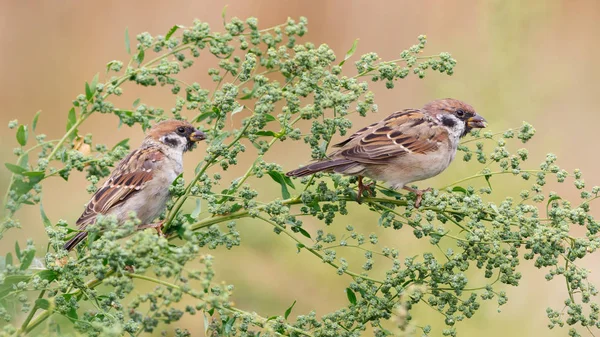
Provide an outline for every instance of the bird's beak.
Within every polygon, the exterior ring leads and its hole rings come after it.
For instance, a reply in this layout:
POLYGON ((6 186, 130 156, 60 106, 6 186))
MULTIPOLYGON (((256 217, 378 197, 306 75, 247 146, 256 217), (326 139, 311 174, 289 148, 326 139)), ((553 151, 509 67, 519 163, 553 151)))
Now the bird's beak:
POLYGON ((197 130, 191 134, 189 138, 190 138, 191 141, 196 142, 206 139, 206 134, 201 131, 197 130))
POLYGON ((482 117, 476 114, 475 115, 467 120, 467 125, 472 128, 485 128, 486 126, 486 120, 482 117))

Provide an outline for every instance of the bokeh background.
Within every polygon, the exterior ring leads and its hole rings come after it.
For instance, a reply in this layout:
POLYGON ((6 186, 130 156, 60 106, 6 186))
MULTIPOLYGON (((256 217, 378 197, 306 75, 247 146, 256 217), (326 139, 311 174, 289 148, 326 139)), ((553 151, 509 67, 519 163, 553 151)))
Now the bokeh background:
MULTIPOLYGON (((526 119, 539 131, 529 146, 532 156, 531 166, 536 166, 548 151, 558 154, 561 166, 569 170, 579 168, 584 172, 588 186, 599 185, 597 146, 600 107, 598 103, 600 70, 598 65, 600 26, 600 1, 565 0, 527 1, 514 0, 464 1, 226 1, 104 1, 0 1, 0 162, 13 161, 12 150, 16 145, 13 131, 5 127, 11 119, 29 124, 36 111, 43 110, 37 129, 53 138, 62 135, 71 101, 84 90, 84 84, 100 71, 102 80, 106 63, 112 59, 125 60, 124 31, 127 26, 132 37, 141 31, 164 35, 173 24, 189 25, 196 18, 209 23, 215 29, 221 26, 221 10, 228 4, 227 16, 257 17, 262 28, 285 22, 287 17, 307 16, 309 33, 303 41, 329 44, 341 58, 356 38, 360 39, 357 55, 375 50, 384 59, 396 59, 400 51, 415 43, 419 33, 428 35, 427 55, 449 50, 459 63, 452 77, 431 73, 423 80, 411 78, 398 82, 394 90, 387 90, 383 84, 372 85, 381 111, 364 119, 354 116, 356 128, 401 108, 419 107, 433 98, 456 97, 471 103, 495 131, 518 126, 526 119)), ((256 311, 264 316, 282 314, 294 300, 298 300, 293 315, 316 309, 320 315, 348 303, 343 290, 350 281, 305 253, 297 254, 293 243, 257 222, 239 223, 243 245, 230 251, 219 249, 209 253, 216 256, 217 279, 236 286, 235 302, 242 309, 256 311)), ((505 288, 510 301, 499 312, 495 302, 486 302, 474 318, 457 325, 461 336, 565 336, 566 330, 548 330, 545 307, 560 308, 566 296, 562 280, 546 282, 540 272, 524 261, 522 285, 517 288, 505 288)), ((54 222, 62 218, 74 223, 89 197, 85 189, 88 184, 82 173, 74 173, 67 184, 59 179, 46 182, 43 200, 48 215, 54 222)), ((398 231, 384 231, 377 227, 377 219, 363 208, 351 206, 352 217, 337 220, 334 226, 356 225, 366 233, 379 233, 383 244, 399 248, 403 256, 411 256, 430 248, 427 243, 416 240, 408 228, 398 231)), ((111 145, 128 136, 135 147, 144 136, 139 128, 117 128, 116 116, 98 115, 89 120, 81 129, 82 133, 93 132, 95 142, 111 145)), ((46 239, 37 208, 25 209, 18 213, 24 228, 11 231, 3 242, 33 238, 41 247, 46 239)), ((129 104, 139 97, 146 103, 169 110, 175 98, 165 90, 143 90, 131 86, 125 87, 126 97, 120 102, 129 104)), ((309 150, 298 141, 295 148, 276 146, 269 158, 291 170, 309 158, 309 150)), ((420 185, 438 187, 475 172, 480 168, 457 161, 444 174, 420 185)), ((214 59, 203 57, 186 76, 208 88, 214 86, 205 70, 214 65, 214 59)), ((425 309, 415 313, 416 323, 434 322, 434 335, 440 335, 441 314, 425 309)), ((203 336, 202 318, 186 317, 181 324, 197 336, 203 336)), ((600 257, 586 260, 596 286, 600 285, 600 257)), ((571 185, 551 185, 553 189, 572 199, 579 195, 571 185)), ((260 188, 262 198, 277 197, 278 187, 269 183, 260 188)), ((194 152, 186 157, 187 178, 202 154, 194 152)), ((3 164, 0 168, 0 189, 4 191, 9 176, 3 164)), ((347 252, 354 270, 360 270, 360 254, 347 252)), ((517 186, 500 187, 497 191, 518 195, 517 186)), ((313 231, 324 225, 307 219, 306 227, 313 231)), ((238 176, 240 172, 234 169, 225 174, 226 182, 238 176)), ((0 254, 11 248, 2 246, 0 254)))

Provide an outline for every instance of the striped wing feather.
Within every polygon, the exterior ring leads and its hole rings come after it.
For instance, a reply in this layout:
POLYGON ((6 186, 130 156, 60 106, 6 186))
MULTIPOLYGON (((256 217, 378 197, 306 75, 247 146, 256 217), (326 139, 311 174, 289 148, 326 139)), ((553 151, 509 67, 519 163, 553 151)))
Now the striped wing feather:
POLYGON ((144 188, 145 184, 153 178, 153 171, 157 164, 165 155, 157 148, 144 148, 132 152, 125 158, 121 162, 101 188, 94 194, 83 213, 77 221, 78 228, 83 229, 89 224, 93 222, 98 214, 105 214, 112 208, 118 205, 137 193, 144 188))
POLYGON ((334 158, 343 158, 366 164, 383 164, 396 157, 411 153, 424 154, 435 151, 439 148, 439 143, 448 139, 448 131, 433 121, 431 117, 418 110, 404 110, 393 114, 381 121, 370 125, 358 131, 343 142, 334 145, 341 148, 330 156, 334 158))

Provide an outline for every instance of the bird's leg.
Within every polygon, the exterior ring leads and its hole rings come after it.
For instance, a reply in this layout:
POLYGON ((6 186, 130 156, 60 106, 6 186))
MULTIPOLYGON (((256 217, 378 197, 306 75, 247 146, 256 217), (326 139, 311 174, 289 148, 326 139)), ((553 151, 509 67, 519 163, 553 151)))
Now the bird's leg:
POLYGON ((369 196, 373 196, 374 192, 372 188, 374 186, 375 182, 373 181, 367 184, 363 184, 363 178, 362 176, 358 176, 358 185, 357 202, 361 203, 360 202, 360 201, 363 191, 367 191, 369 195, 369 196))
POLYGON ((165 235, 162 231, 162 228, 164 224, 164 221, 160 221, 160 222, 148 224, 145 224, 138 226, 138 230, 140 230, 148 228, 154 228, 161 237, 165 237, 165 235))
POLYGON ((403 189, 407 190, 416 194, 415 207, 418 208, 419 208, 422 200, 422 196, 424 193, 432 191, 432 188, 428 188, 423 190, 414 189, 410 187, 406 186, 404 186, 403 189))

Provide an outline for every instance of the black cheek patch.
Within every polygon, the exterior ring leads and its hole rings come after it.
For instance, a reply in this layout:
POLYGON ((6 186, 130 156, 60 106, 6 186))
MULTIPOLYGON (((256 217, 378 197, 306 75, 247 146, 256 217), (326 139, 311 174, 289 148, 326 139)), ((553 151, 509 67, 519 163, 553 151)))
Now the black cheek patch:
POLYGON ((176 138, 165 137, 164 141, 165 143, 166 144, 172 147, 178 147, 180 144, 178 139, 176 138))
POLYGON ((447 117, 443 117, 442 120, 442 124, 445 126, 452 128, 456 125, 456 120, 452 119, 454 118, 447 117))

